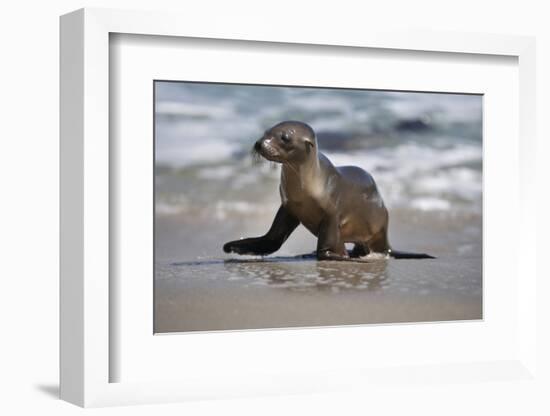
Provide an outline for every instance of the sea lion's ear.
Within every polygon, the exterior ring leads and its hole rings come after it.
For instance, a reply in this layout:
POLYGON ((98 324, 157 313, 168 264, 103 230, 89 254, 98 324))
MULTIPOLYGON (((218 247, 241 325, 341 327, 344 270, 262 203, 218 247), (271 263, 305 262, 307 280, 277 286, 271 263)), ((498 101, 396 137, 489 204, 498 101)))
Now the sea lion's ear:
POLYGON ((306 146, 309 150, 309 148, 313 148, 315 145, 314 140, 308 137, 305 137, 304 140, 305 144, 306 142, 306 146))

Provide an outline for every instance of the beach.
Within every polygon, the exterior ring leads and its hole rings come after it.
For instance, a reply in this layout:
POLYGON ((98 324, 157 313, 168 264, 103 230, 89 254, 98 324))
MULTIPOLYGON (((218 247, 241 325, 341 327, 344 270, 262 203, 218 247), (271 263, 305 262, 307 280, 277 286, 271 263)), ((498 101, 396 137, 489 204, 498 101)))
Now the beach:
POLYGON ((221 249, 222 243, 241 234, 246 229, 250 235, 261 234, 269 225, 269 218, 241 224, 224 221, 194 221, 178 215, 158 219, 156 232, 163 235, 163 246, 157 246, 155 272, 155 333, 174 332, 345 325, 482 319, 482 280, 481 259, 480 228, 471 218, 459 218, 451 225, 432 216, 417 218, 414 224, 392 221, 392 233, 395 247, 434 254, 438 259, 416 260, 375 259, 358 262, 319 262, 311 258, 303 259, 295 255, 315 249, 315 239, 301 226, 278 253, 264 258, 247 256, 225 255, 221 249))
POLYGON ((426 322, 482 319, 482 117, 480 96, 467 95, 263 87, 161 82, 156 85, 155 142, 155 214, 154 331, 160 333, 426 322), (356 165, 372 173, 390 214, 389 237, 393 249, 432 254, 437 259, 401 260, 372 256, 351 262, 318 261, 307 255, 316 248, 316 238, 301 225, 277 252, 264 258, 223 253, 223 243, 243 237, 261 236, 268 230, 280 204, 279 187, 280 165, 254 162, 249 153, 252 145, 272 123, 286 119, 299 119, 314 126, 320 150, 336 165, 356 165))

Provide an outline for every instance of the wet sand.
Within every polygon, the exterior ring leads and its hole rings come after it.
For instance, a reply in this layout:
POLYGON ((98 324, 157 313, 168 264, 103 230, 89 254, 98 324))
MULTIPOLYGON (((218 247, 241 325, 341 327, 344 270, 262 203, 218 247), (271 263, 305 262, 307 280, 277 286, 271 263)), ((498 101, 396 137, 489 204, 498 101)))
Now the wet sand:
POLYGON ((238 237, 261 235, 270 225, 271 215, 225 218, 218 218, 173 214, 156 217, 155 275, 155 333, 343 325, 482 319, 482 279, 481 218, 468 214, 446 214, 396 211, 391 214, 390 237, 394 248, 410 251, 427 252, 438 257, 433 260, 366 259, 360 262, 320 262, 310 258, 302 258, 296 255, 311 252, 315 247, 315 238, 300 226, 278 253, 264 258, 225 255, 221 249, 224 242, 238 237))

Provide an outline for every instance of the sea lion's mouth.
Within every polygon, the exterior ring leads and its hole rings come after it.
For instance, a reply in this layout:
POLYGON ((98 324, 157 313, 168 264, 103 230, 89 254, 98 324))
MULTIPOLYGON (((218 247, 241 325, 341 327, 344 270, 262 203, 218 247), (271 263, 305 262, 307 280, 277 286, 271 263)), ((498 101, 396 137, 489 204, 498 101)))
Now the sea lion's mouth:
POLYGON ((275 146, 272 145, 269 140, 260 140, 255 143, 253 150, 253 153, 266 159, 270 161, 275 162, 282 163, 283 161, 280 153, 275 146))

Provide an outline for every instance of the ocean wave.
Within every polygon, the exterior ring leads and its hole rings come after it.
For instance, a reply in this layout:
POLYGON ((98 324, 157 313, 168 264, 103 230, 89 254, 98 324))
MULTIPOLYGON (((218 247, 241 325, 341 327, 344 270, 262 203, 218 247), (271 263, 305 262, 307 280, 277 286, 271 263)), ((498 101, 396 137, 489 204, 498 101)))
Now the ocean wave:
MULTIPOLYGON (((458 145, 452 148, 435 149, 430 147, 413 144, 405 144, 394 149, 379 149, 369 152, 361 151, 350 153, 326 153, 330 160, 337 166, 348 165, 360 166, 372 174, 388 208, 406 208, 424 211, 449 211, 458 209, 481 213, 482 187, 481 150, 471 145, 458 145)), ((185 180, 190 193, 194 189, 201 189, 202 199, 195 203, 204 205, 207 201, 212 213, 219 219, 234 215, 256 215, 266 211, 270 205, 266 203, 266 195, 271 194, 271 199, 276 198, 280 172, 278 165, 263 163, 255 165, 248 159, 242 159, 238 162, 221 164, 213 163, 185 168, 185 180), (219 200, 221 193, 230 191, 236 201, 219 200)), ((167 215, 198 210, 197 206, 190 205, 191 194, 188 198, 171 198, 172 192, 167 192, 163 202, 171 207, 163 207, 158 213, 167 215)), ((158 181, 158 187, 169 191, 164 181, 158 181)))
POLYGON ((450 210, 452 206, 450 202, 446 200, 440 198, 428 197, 423 198, 416 198, 411 201, 411 207, 424 211, 445 211, 450 210))
POLYGON ((437 138, 441 140, 447 135, 446 142, 470 140, 479 146, 481 135, 481 97, 472 95, 442 94, 283 87, 202 84, 192 83, 157 83, 156 103, 155 144, 158 162, 167 165, 182 166, 200 162, 200 157, 208 162, 232 156, 251 146, 255 139, 260 137, 263 131, 278 122, 288 119, 297 119, 312 125, 320 138, 330 136, 331 151, 340 146, 357 149, 372 147, 393 147, 403 141, 420 142, 437 138), (334 133, 338 134, 343 140, 334 141, 334 133))
POLYGON ((184 214, 190 215, 197 220, 202 220, 210 218, 215 218, 219 220, 238 216, 239 217, 262 216, 266 213, 274 214, 276 208, 272 204, 260 203, 256 201, 242 200, 224 200, 214 201, 210 204, 203 204, 197 201, 170 198, 166 199, 161 196, 156 200, 155 207, 155 215, 160 216, 170 216, 184 214))
POLYGON ((160 148, 156 150, 155 159, 157 165, 172 167, 177 168, 190 165, 217 162, 222 162, 231 159, 232 155, 240 148, 233 143, 225 142, 213 139, 207 140, 203 139, 193 143, 193 146, 176 145, 168 147, 160 148))
POLYGON ((403 92, 396 92, 390 95, 391 99, 384 104, 394 114, 402 118, 423 118, 430 123, 459 122, 480 123, 482 114, 482 103, 480 95, 454 94, 418 93, 414 94, 403 92))
POLYGON ((482 149, 479 145, 465 143, 441 148, 413 143, 405 143, 395 147, 376 149, 372 151, 342 152, 324 152, 335 165, 358 165, 369 171, 374 170, 399 172, 400 176, 406 174, 411 174, 418 171, 432 171, 446 167, 452 167, 481 162, 482 156, 482 149))
POLYGON ((194 103, 189 103, 178 101, 158 101, 155 107, 155 114, 163 116, 197 119, 227 118, 235 115, 234 112, 230 106, 218 107, 207 105, 202 105, 194 103))
MULTIPOLYGON (((476 209, 481 200, 482 181, 481 163, 482 159, 481 150, 478 146, 463 144, 448 148, 441 149, 413 144, 405 144, 394 149, 381 149, 370 152, 358 152, 354 155, 333 153, 326 155, 337 165, 357 165, 370 172, 377 182, 378 186, 388 205, 393 206, 402 206, 407 204, 411 198, 434 198, 438 200, 445 200, 449 202, 462 201, 473 204, 476 209)), ((425 210, 429 207, 443 209, 443 203, 429 204, 421 199, 417 206, 422 206, 425 210)))
POLYGON ((480 96, 472 95, 373 91, 186 83, 156 83, 155 163, 158 169, 157 189, 160 190, 157 211, 159 215, 200 212, 199 206, 208 205, 208 212, 215 216, 254 215, 266 209, 266 194, 277 195, 278 168, 274 169, 267 163, 253 165, 247 156, 252 145, 265 129, 285 119, 299 119, 311 125, 318 133, 320 149, 337 165, 356 165, 372 173, 388 208, 407 208, 424 212, 450 212, 458 208, 481 213, 482 171, 482 151, 481 140, 482 100, 480 96), (180 175, 167 181, 161 180, 163 175, 180 175), (200 198, 195 194, 200 189, 200 198))

